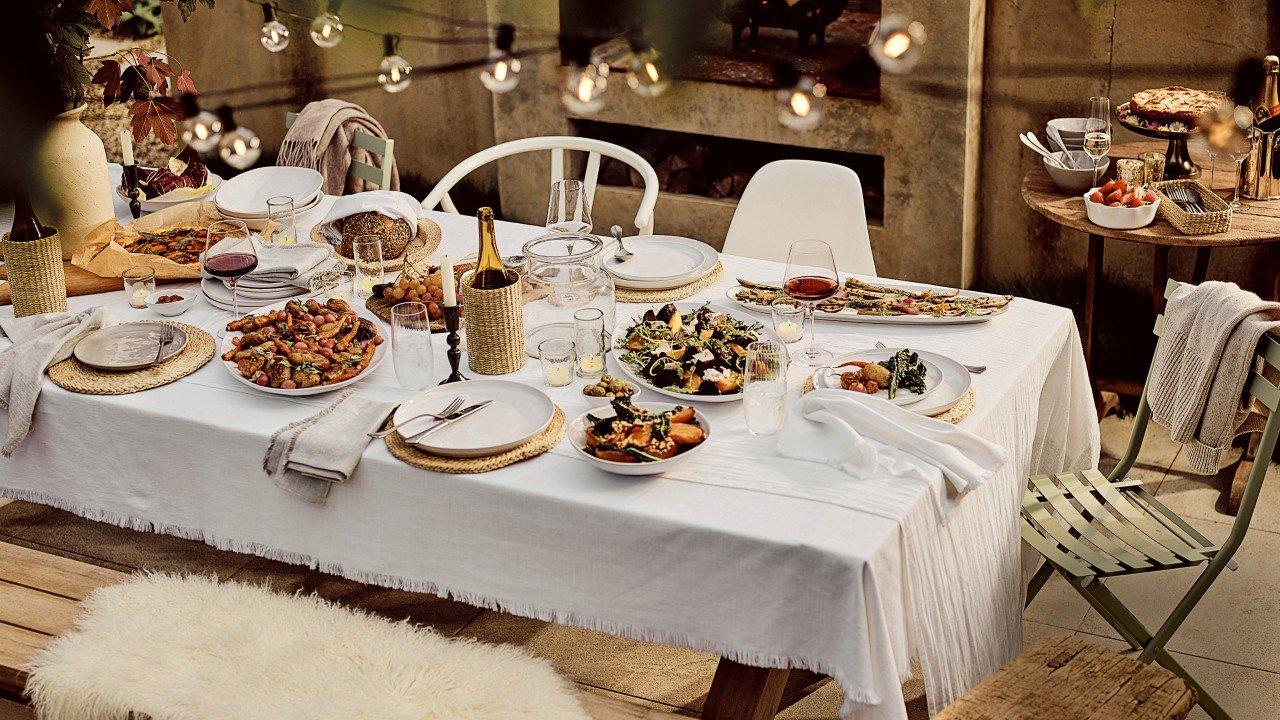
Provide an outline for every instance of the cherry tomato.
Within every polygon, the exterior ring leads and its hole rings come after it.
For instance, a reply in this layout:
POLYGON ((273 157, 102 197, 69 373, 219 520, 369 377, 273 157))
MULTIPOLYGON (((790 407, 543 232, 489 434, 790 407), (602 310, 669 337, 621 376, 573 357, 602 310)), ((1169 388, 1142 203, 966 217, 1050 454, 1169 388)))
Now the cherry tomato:
POLYGON ((281 382, 280 388, 285 390, 289 390, 296 389, 297 385, 294 381, 290 380, 286 380, 281 382))
POLYGON ((1100 191, 1094 191, 1089 197, 1089 201, 1099 204, 1105 204, 1105 198, 1104 194, 1100 191))
POLYGON ((331 349, 335 346, 336 342, 334 339, 330 338, 321 341, 321 347, 324 349, 331 349))
POLYGON ((1143 201, 1146 203, 1151 203, 1156 201, 1157 197, 1155 193, 1148 191, 1143 197, 1143 201))
POLYGON ((309 350, 309 346, 307 342, 302 341, 294 342, 294 349, 301 352, 305 352, 309 350))
POLYGON ((268 378, 264 373, 256 378, 254 381, 257 385, 266 387, 268 384, 268 378))
POLYGON ((1140 198, 1131 195, 1126 205, 1131 208, 1138 208, 1143 206, 1143 202, 1140 198))
POLYGON ((332 323, 337 322, 337 318, 334 314, 331 313, 324 315, 323 321, 326 323, 332 323))
POLYGON ((1104 196, 1109 194, 1115 190, 1117 186, 1115 181, 1107 181, 1100 189, 1104 196))
POLYGON ((1109 206, 1112 203, 1119 203, 1123 202, 1124 193, 1120 190, 1117 189, 1106 195, 1106 200, 1109 206))
POLYGON ((381 335, 374 336, 373 343, 376 347, 377 346, 382 344, 384 340, 381 335))
POLYGON ((1123 191, 1127 191, 1129 188, 1127 181, 1122 178, 1115 181, 1114 180, 1116 189, 1123 191))

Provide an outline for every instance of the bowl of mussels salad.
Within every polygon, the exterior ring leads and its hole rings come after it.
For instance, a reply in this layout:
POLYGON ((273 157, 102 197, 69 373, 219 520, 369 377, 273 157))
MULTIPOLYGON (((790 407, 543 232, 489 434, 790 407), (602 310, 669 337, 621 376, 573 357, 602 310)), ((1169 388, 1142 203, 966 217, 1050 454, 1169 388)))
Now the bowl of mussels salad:
POLYGON ((728 309, 707 303, 670 303, 623 320, 615 330, 617 361, 624 375, 637 384, 661 394, 684 399, 714 402, 734 401, 742 397, 746 347, 759 339, 782 343, 773 332, 757 322, 736 317, 728 309))

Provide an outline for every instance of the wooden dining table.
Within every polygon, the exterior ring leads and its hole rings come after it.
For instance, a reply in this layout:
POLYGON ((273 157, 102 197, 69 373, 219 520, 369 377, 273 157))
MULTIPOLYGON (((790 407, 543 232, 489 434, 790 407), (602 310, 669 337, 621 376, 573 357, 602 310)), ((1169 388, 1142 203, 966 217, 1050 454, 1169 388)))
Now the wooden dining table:
MULTIPOLYGON (((877 341, 943 353, 988 370, 974 377, 975 406, 960 426, 1005 448, 1008 461, 980 486, 954 498, 933 484, 893 477, 852 478, 834 467, 778 456, 771 438, 748 435, 739 403, 699 404, 713 426, 704 453, 660 477, 622 478, 594 468, 567 441, 539 456, 488 473, 451 475, 415 469, 396 459, 381 442, 370 443, 352 480, 335 486, 326 505, 312 505, 282 491, 262 472, 262 454, 278 429, 321 411, 334 398, 269 396, 236 381, 218 359, 172 384, 129 395, 91 396, 44 384, 30 435, 10 460, 0 460, 0 493, 132 528, 198 539, 217 547, 310 566, 362 582, 443 595, 484 607, 722 655, 701 716, 713 720, 759 720, 796 701, 830 676, 846 690, 845 717, 905 719, 900 685, 918 658, 934 711, 1012 658, 1019 648, 1023 578, 1017 519, 1027 474, 1093 466, 1100 450, 1079 337, 1070 310, 1016 297, 1005 312, 982 323, 939 328, 819 322, 819 341, 836 351, 869 348, 877 341)), ((776 282, 784 269, 779 263, 722 255, 724 278, 693 297, 763 323, 770 319, 733 305, 725 295, 737 276, 776 282)), ((542 388, 571 420, 590 408, 579 387, 547 388, 535 361, 503 378, 542 388)), ((472 217, 429 212, 444 232, 443 251, 460 256, 475 249, 477 229, 472 217)), ((353 386, 361 396, 397 402, 409 398, 388 362, 353 386)), ((150 311, 130 309, 122 290, 69 299, 72 311, 106 305, 122 322, 155 319, 150 311)), ((544 229, 500 221, 497 238, 503 254, 513 254, 544 229)), ((202 301, 176 320, 213 330, 219 311, 202 301)), ((444 377, 444 342, 435 342, 435 368, 444 377)), ((333 200, 328 197, 307 221, 317 223, 333 200)), ((795 393, 808 373, 793 367, 795 393)), ((619 304, 618 317, 643 306, 619 304)))

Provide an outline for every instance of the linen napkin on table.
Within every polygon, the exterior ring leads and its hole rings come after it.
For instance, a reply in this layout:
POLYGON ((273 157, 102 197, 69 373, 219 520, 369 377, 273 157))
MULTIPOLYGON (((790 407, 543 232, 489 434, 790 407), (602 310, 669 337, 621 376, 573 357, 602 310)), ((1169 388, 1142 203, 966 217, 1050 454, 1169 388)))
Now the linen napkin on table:
POLYGON ((828 464, 856 478, 888 475, 922 480, 938 491, 940 497, 963 495, 989 479, 1006 462, 1007 454, 1002 448, 950 423, 914 413, 880 398, 832 389, 819 389, 804 395, 794 403, 779 435, 777 447, 782 456, 828 464), (944 479, 951 492, 941 486, 944 479))
POLYGON ((295 245, 264 244, 255 240, 255 249, 258 256, 258 266, 249 274, 242 278, 240 282, 286 284, 307 273, 328 259, 332 252, 330 247, 312 242, 301 242, 295 245))
POLYGON ((76 344, 91 332, 117 323, 116 318, 105 308, 100 306, 84 312, 51 313, 14 318, 0 319, 0 331, 14 343, 0 353, 0 408, 9 412, 8 433, 0 453, 9 458, 29 432, 36 404, 42 388, 44 373, 49 367, 70 357, 76 344))
POLYGON ((311 503, 320 505, 326 502, 333 484, 347 481, 355 470, 370 439, 367 434, 378 429, 397 405, 393 402, 381 402, 354 395, 348 389, 320 413, 287 426, 272 436, 263 464, 268 475, 274 477, 277 486, 311 503))
POLYGON ((1233 283, 1209 281, 1197 286, 1181 286, 1167 301, 1164 328, 1156 348, 1147 386, 1153 421, 1169 429, 1173 440, 1184 445, 1189 466, 1198 474, 1217 474, 1223 453, 1237 435, 1261 429, 1257 416, 1250 417, 1250 409, 1242 404, 1244 390, 1259 341, 1265 332, 1280 332, 1280 303, 1264 301, 1233 283))
POLYGON ((341 234, 336 226, 336 221, 358 213, 367 212, 376 212, 393 219, 403 219, 411 228, 411 238, 416 236, 421 203, 410 195, 402 192, 386 190, 376 190, 338 197, 325 217, 317 227, 318 232, 333 244, 339 244, 342 239, 341 234))

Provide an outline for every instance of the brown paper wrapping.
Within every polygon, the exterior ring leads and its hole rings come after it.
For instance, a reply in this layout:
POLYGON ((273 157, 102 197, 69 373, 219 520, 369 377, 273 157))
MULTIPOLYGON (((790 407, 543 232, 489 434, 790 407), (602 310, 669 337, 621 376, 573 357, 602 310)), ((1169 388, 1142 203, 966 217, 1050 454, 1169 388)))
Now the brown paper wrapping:
MULTIPOLYGON (((167 228, 181 226, 206 226, 219 220, 230 219, 220 213, 211 201, 175 205, 147 215, 122 226, 116 218, 96 227, 88 234, 85 245, 73 254, 70 263, 101 277, 120 277, 128 268, 140 266, 154 269, 157 280, 198 279, 202 276, 198 264, 179 264, 161 256, 127 252, 118 240, 128 241, 136 237, 140 231, 154 232, 167 228)), ((250 229, 266 236, 275 230, 276 225, 268 220, 260 229, 250 229)))

